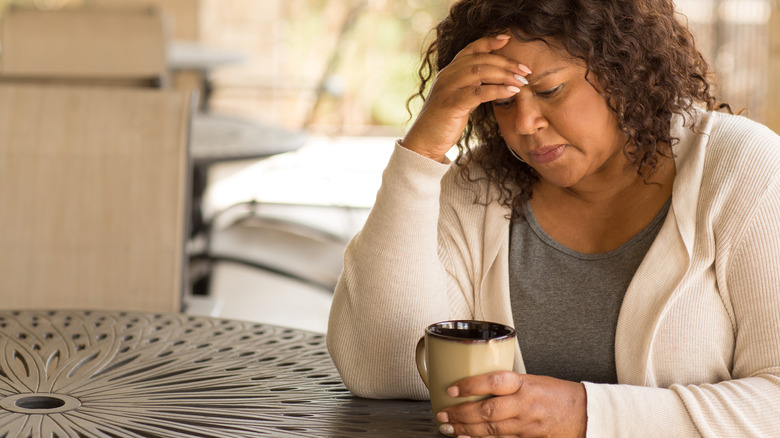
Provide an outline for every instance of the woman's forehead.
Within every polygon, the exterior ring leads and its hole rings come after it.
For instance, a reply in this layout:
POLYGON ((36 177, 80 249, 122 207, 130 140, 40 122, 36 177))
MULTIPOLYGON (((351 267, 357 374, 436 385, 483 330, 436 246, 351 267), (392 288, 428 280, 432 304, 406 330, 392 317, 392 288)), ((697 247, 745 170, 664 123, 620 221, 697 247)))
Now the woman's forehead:
POLYGON ((528 41, 522 41, 513 36, 505 46, 493 52, 519 62, 524 63, 544 64, 545 65, 555 64, 582 65, 564 49, 561 46, 538 40, 528 41))

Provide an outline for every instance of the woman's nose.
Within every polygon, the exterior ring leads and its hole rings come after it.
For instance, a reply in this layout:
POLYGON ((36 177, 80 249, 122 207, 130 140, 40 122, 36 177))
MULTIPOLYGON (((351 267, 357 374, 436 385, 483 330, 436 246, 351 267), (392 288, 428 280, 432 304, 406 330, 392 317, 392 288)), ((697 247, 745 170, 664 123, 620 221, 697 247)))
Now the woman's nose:
POLYGON ((548 123, 536 99, 532 96, 517 96, 517 111, 515 119, 515 129, 518 134, 523 135, 530 135, 534 134, 539 130, 547 127, 548 123))

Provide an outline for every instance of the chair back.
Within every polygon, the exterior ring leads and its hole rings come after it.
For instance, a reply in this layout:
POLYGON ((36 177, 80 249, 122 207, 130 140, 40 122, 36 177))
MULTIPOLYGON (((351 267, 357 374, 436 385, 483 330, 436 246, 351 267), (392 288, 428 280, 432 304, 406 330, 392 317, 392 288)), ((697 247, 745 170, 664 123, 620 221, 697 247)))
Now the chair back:
POLYGON ((202 0, 87 0, 88 5, 96 7, 152 7, 157 8, 162 12, 170 26, 170 34, 175 40, 194 41, 200 40, 200 13, 202 6, 202 0))
POLYGON ((0 249, 0 308, 65 308, 164 311, 181 311, 184 270, 185 207, 187 196, 187 141, 193 98, 183 91, 28 84, 0 84, 0 249))
POLYGON ((0 74, 4 80, 85 84, 160 87, 167 81, 166 34, 162 17, 159 11, 153 8, 118 9, 88 8, 53 10, 39 10, 12 6, 4 12, 0 26, 0 41, 2 48, 0 59, 0 74))

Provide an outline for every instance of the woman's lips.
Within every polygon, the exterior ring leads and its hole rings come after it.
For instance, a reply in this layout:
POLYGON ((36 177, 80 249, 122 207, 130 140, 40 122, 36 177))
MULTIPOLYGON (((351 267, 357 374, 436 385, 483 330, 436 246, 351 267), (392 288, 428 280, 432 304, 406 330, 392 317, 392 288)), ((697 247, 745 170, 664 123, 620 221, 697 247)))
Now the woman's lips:
POLYGON ((554 145, 544 146, 538 149, 533 150, 528 152, 532 160, 540 164, 544 164, 549 163, 555 160, 563 154, 567 146, 563 144, 554 145))

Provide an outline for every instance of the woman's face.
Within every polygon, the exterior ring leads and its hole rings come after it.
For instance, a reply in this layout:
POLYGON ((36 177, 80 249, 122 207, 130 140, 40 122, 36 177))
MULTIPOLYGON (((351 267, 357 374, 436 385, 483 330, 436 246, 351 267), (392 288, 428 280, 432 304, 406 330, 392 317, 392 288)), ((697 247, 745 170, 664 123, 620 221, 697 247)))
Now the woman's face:
POLYGON ((586 70, 583 65, 569 57, 565 52, 541 41, 523 42, 513 36, 506 46, 495 52, 529 67, 532 73, 526 77, 530 84, 522 88, 519 93, 508 99, 494 101, 492 105, 501 133, 507 144, 527 163, 537 171, 543 181, 558 187, 575 188, 579 186, 586 187, 589 182, 598 182, 600 177, 608 178, 615 171, 624 172, 628 162, 622 151, 626 138, 619 127, 616 115, 608 108, 606 99, 590 84, 598 82, 593 72, 589 76, 590 82, 585 79, 586 70))

